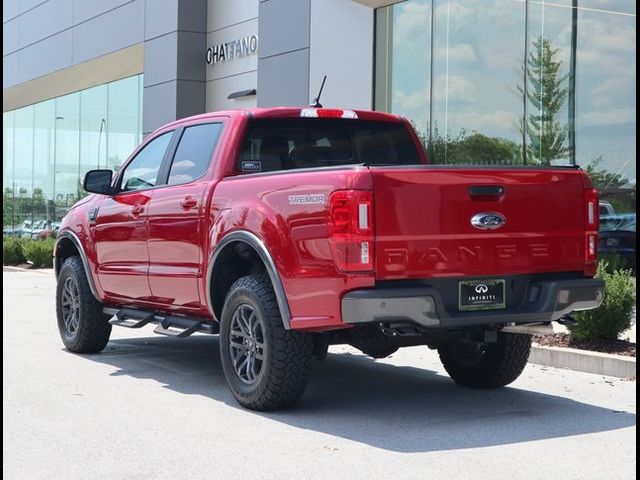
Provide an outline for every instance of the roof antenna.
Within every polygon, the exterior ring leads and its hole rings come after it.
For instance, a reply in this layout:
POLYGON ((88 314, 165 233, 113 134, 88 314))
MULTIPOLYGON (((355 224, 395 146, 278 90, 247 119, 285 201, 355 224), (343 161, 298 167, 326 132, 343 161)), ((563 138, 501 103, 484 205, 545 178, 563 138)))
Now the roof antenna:
POLYGON ((324 86, 327 76, 325 75, 322 82, 319 92, 317 96, 314 100, 310 106, 316 108, 323 108, 322 104, 320 104, 320 97, 321 97, 324 86))

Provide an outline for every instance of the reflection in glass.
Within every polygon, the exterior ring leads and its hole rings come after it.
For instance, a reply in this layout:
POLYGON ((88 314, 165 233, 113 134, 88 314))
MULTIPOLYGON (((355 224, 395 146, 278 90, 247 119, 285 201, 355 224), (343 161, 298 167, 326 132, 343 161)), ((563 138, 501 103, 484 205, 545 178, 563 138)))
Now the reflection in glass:
POLYGON ((153 187, 155 186, 162 162, 167 148, 173 134, 173 131, 162 134, 152 140, 141 150, 137 153, 135 157, 127 166, 123 173, 120 182, 120 186, 121 190, 126 191, 140 190, 153 187))
POLYGON ((34 105, 34 122, 33 143, 34 151, 33 174, 33 189, 34 219, 45 219, 50 222, 54 221, 55 213, 53 201, 54 197, 54 144, 55 112, 55 100, 49 100, 34 105))
POLYGON ((432 129, 430 151, 435 161, 439 163, 482 163, 513 164, 522 162, 522 137, 520 126, 523 113, 522 98, 516 90, 522 74, 522 61, 524 49, 524 2, 497 0, 479 2, 472 0, 436 0, 434 13, 433 72, 433 112, 434 124, 432 129))
POLYGON ((128 156, 141 140, 141 75, 110 83, 3 113, 3 228, 5 235, 31 235, 33 225, 54 224, 59 221, 73 203, 86 194, 81 187, 81 176, 88 170, 94 168, 117 168, 128 156), (115 129, 111 134, 109 124, 115 129))
POLYGON ((106 137, 107 133, 106 129, 107 117, 107 85, 102 85, 80 92, 81 110, 80 167, 80 176, 82 177, 87 170, 105 167, 107 155, 106 137))
POLYGON ((636 29, 635 2, 623 0, 609 1, 581 0, 579 6, 597 8, 601 10, 579 9, 578 16, 576 72, 576 162, 588 166, 594 185, 601 191, 601 197, 614 205, 617 213, 636 212, 636 29))
POLYGON ((15 219, 19 224, 32 218, 31 200, 33 183, 33 150, 32 146, 33 142, 33 106, 29 106, 15 112, 14 123, 14 185, 13 189, 14 199, 14 215, 15 219))
POLYGON ((141 114, 139 110, 139 77, 131 77, 108 85, 108 109, 109 113, 107 125, 108 132, 107 141, 107 163, 105 168, 118 169, 139 143, 141 138, 140 121, 141 114))
POLYGON ((375 109, 401 113, 411 120, 421 139, 426 143, 430 127, 431 75, 430 77, 431 50, 425 47, 431 43, 431 0, 423 0, 402 3, 393 8, 381 8, 376 11, 376 80, 375 109))
POLYGON ((79 118, 80 98, 79 94, 71 94, 56 99, 54 142, 54 200, 57 208, 65 209, 71 206, 79 196, 80 191, 79 178, 79 161, 80 139, 79 118))
MULTIPOLYGON (((574 92, 570 88, 572 16, 572 9, 559 7, 550 8, 544 3, 532 3, 528 11, 528 31, 529 37, 526 67, 527 71, 526 97, 527 103, 527 117, 524 129, 526 144, 526 163, 534 164, 569 164, 571 160, 569 141, 569 104, 574 92)), ((523 93, 523 88, 519 86, 519 91, 523 93)))
POLYGON ((405 115, 413 124, 426 145, 432 163, 561 165, 580 164, 589 172, 602 197, 620 212, 635 212, 636 160, 635 134, 636 92, 636 3, 631 0, 420 0, 410 0, 376 11, 376 30, 375 108, 405 115))

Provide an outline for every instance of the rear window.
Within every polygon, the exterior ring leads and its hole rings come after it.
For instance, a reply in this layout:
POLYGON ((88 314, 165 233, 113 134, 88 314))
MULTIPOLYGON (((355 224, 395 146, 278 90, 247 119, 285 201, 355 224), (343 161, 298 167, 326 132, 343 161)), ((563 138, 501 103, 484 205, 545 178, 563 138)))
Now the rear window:
POLYGON ((347 119, 305 118, 293 119, 260 119, 252 121, 247 131, 238 163, 238 171, 245 173, 350 165, 364 163, 374 165, 413 165, 422 163, 417 147, 404 124, 347 119))

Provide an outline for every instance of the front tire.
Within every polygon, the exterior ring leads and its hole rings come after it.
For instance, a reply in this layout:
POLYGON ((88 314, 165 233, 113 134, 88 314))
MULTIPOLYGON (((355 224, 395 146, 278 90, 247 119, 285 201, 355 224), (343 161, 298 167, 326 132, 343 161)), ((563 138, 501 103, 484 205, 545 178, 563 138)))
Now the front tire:
POLYGON ((61 338, 67 350, 76 353, 96 353, 104 349, 108 342, 112 328, 102 310, 102 304, 92 294, 82 261, 79 257, 75 256, 66 259, 61 269, 57 280, 56 301, 57 324, 61 338))
POLYGON ((530 335, 505 333, 499 332, 497 342, 489 344, 478 344, 456 341, 448 342, 438 348, 440 358, 446 371, 455 382, 466 387, 486 389, 503 387, 515 381, 521 374, 529 358, 532 340, 530 335))
POLYGON ((312 336, 308 334, 285 329, 281 317, 275 295, 268 277, 264 275, 250 275, 238 279, 231 287, 224 304, 220 329, 220 350, 221 362, 227 382, 236 400, 243 406, 251 410, 265 411, 286 408, 297 402, 304 392, 310 375, 313 346, 312 336))

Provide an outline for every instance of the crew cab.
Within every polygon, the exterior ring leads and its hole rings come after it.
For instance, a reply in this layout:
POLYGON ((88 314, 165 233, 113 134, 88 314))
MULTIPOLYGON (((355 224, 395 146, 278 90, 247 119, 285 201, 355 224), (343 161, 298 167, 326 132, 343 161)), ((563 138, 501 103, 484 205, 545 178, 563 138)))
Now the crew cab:
POLYGON ((528 359, 532 333, 549 333, 552 322, 569 322, 571 311, 593 309, 603 301, 604 283, 594 278, 598 245, 598 195, 584 171, 577 167, 468 166, 432 165, 410 122, 399 116, 377 112, 309 107, 259 109, 210 113, 173 122, 150 134, 115 174, 109 170, 89 170, 84 179, 84 190, 93 193, 73 206, 62 221, 55 248, 57 319, 62 340, 69 352, 98 353, 107 345, 112 326, 138 328, 154 323, 156 333, 181 337, 197 332, 220 335, 220 359, 228 385, 238 402, 249 409, 267 410, 291 406, 304 394, 313 357, 323 358, 330 344, 350 344, 376 359, 388 356, 401 347, 423 345, 437 350, 447 372, 458 384, 479 389, 506 386, 520 375, 528 359))

